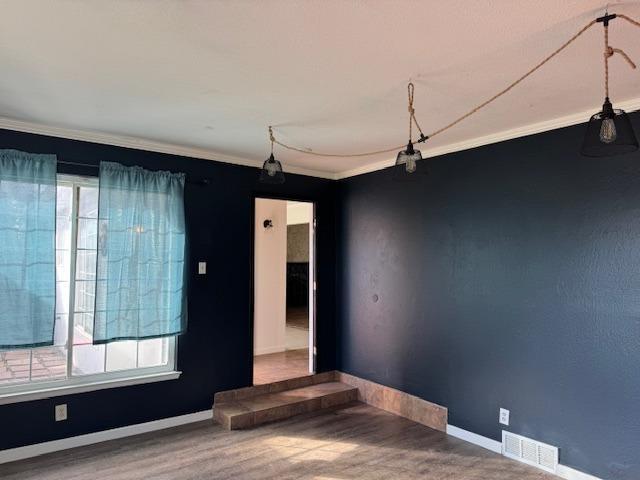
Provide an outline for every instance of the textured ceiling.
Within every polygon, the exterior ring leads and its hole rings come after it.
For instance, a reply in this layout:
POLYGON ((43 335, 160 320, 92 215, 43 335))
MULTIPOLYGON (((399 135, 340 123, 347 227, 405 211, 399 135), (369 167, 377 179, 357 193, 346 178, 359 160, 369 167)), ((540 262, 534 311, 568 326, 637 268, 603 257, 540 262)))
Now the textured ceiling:
MULTIPOLYGON (((217 152, 222 155, 257 161, 268 156, 267 125, 272 124, 282 141, 319 151, 350 152, 373 150, 401 144, 407 140, 406 83, 410 78, 416 83, 416 114, 425 131, 433 131, 495 93, 551 52, 604 9, 602 0, 384 1, 312 0, 234 1, 66 1, 4 0, 0 17, 0 117, 50 126, 133 137, 217 152)), ((423 147, 424 152, 585 111, 596 111, 602 102, 602 28, 598 25, 526 82, 483 111, 423 147)), ((395 155, 344 159, 315 157, 279 150, 275 151, 285 165, 335 174, 388 160, 395 155)), ((640 99, 640 75, 617 56, 611 60, 613 103, 640 99)), ((611 42, 640 63, 640 30, 618 19, 611 24, 611 42)), ((640 2, 610 3, 610 10, 640 18, 640 2)))

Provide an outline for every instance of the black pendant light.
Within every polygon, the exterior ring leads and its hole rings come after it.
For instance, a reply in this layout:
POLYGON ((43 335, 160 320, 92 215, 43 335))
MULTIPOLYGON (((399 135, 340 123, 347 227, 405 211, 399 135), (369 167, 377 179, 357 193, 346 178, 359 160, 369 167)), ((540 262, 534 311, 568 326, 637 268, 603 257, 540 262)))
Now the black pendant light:
POLYGON ((271 153, 268 159, 263 164, 259 179, 260 183, 271 184, 283 184, 285 181, 285 176, 280 162, 274 158, 273 150, 273 146, 275 139, 271 127, 269 127, 269 133, 271 144, 271 153))
POLYGON ((415 111, 413 107, 414 91, 414 85, 410 82, 408 85, 408 100, 409 122, 409 140, 406 149, 399 152, 397 155, 395 166, 404 165, 407 173, 414 173, 417 168, 417 161, 423 159, 420 151, 414 149, 414 143, 412 140, 412 129, 414 122, 420 133, 420 139, 415 143, 420 143, 426 141, 428 137, 424 135, 415 117, 415 111))
POLYGON ((590 118, 581 151, 584 156, 595 157, 604 157, 633 152, 638 149, 639 145, 629 117, 623 110, 613 108, 609 98, 609 76, 608 59, 616 53, 620 53, 634 69, 636 66, 622 50, 610 47, 608 40, 608 29, 609 21, 614 19, 617 15, 608 13, 601 17, 596 22, 603 23, 605 47, 604 57, 605 65, 605 98, 602 110, 590 118))
POLYGON ((407 173, 412 173, 416 171, 417 167, 416 161, 422 160, 422 156, 420 150, 415 150, 412 142, 410 141, 408 144, 406 149, 399 152, 396 159, 396 166, 401 165, 405 165, 405 169, 407 173))

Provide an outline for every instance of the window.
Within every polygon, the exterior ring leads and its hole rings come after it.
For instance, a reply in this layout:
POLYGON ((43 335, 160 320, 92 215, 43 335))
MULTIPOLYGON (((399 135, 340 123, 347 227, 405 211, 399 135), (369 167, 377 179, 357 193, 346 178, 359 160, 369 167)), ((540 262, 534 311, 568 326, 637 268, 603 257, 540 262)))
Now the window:
POLYGON ((175 370, 175 337, 169 337, 137 341, 119 341, 101 345, 93 345, 93 320, 95 297, 98 218, 98 178, 71 177, 59 175, 57 187, 56 220, 56 314, 54 336, 54 346, 19 350, 0 350, 0 395, 85 384, 171 371, 175 370))

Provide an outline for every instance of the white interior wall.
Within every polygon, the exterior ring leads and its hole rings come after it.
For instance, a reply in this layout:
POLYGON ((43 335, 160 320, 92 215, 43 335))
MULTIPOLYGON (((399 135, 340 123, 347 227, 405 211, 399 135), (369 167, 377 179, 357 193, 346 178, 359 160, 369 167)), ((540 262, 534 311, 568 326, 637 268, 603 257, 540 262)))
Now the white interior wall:
POLYGON ((285 351, 286 304, 286 255, 287 233, 287 202, 281 200, 255 199, 255 221, 254 300, 254 355, 257 355, 285 351), (273 227, 265 229, 263 223, 265 219, 272 219, 273 227))
POLYGON ((303 202, 287 201, 287 224, 290 225, 309 223, 311 222, 313 215, 313 203, 303 202))

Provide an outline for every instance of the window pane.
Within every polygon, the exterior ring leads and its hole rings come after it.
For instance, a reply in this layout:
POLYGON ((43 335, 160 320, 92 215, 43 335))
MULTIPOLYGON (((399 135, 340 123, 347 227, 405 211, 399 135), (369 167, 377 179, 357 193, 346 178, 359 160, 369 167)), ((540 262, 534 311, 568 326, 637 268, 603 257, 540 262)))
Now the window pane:
POLYGON ((31 374, 31 380, 49 380, 62 378, 66 377, 67 352, 65 347, 45 347, 41 348, 32 349, 31 374))
POLYGON ((54 346, 13 351, 0 351, 0 387, 11 386, 32 381, 63 380, 67 377, 67 342, 73 342, 72 374, 78 376, 167 365, 169 361, 169 345, 174 339, 154 339, 142 341, 122 341, 104 345, 93 345, 93 327, 95 300, 98 194, 98 187, 81 187, 62 184, 57 187, 56 222, 56 313, 54 335, 54 346), (74 198, 78 198, 77 213, 77 252, 71 252, 72 231, 76 226, 72 220, 74 198), (71 266, 75 254, 75 305, 70 306, 71 266), (69 321, 73 318, 73 338, 69 339, 69 321), (70 309, 75 313, 70 317, 70 309), (73 194, 77 188, 77 196, 73 194))
MULTIPOLYGON (((70 277, 70 250, 56 250, 56 281, 68 281, 70 277)), ((59 230, 57 230, 55 235, 58 235, 59 230)))
POLYGON ((17 350, 15 351, 0 351, 0 385, 4 385, 11 382, 23 382, 29 380, 30 360, 30 350, 17 350))
POLYGON ((72 210, 72 195, 73 191, 71 185, 57 185, 56 212, 57 217, 65 217, 70 219, 72 210))
POLYGON ((71 244, 71 223, 69 219, 62 217, 56 217, 56 249, 61 250, 70 250, 71 244))
POLYGON ((69 250, 71 246, 71 220, 73 191, 71 186, 57 186, 56 211, 56 249, 62 249, 69 250))
POLYGON ((77 252, 76 263, 76 279, 81 280, 95 280, 96 264, 96 250, 80 250, 77 252))
POLYGON ((105 345, 92 345, 93 340, 92 336, 93 328, 93 313, 74 313, 73 364, 73 375, 85 375, 105 372, 105 354, 106 350, 105 345))
POLYGON ((107 344, 107 371, 111 371, 129 369, 135 369, 137 361, 137 341, 120 341, 107 344))
POLYGON ((54 346, 66 346, 67 342, 68 334, 68 315, 66 314, 56 313, 55 325, 54 332, 54 346))
POLYGON ((94 345, 90 344, 74 346, 73 351, 73 375, 83 375, 100 373, 104 373, 105 361, 105 345, 94 345))
POLYGON ((80 218, 78 221, 78 228, 77 249, 97 249, 97 220, 93 219, 86 219, 80 218))
POLYGON ((74 313, 74 332, 73 345, 91 345, 93 342, 93 314, 89 313, 74 313))
POLYGON ((69 282, 56 282, 56 314, 67 314, 69 311, 69 289, 70 287, 69 282))
POLYGON ((95 299, 95 282, 93 281, 76 280, 75 305, 75 312, 86 312, 91 313, 94 311, 95 299))
POLYGON ((157 339, 152 339, 140 341, 138 343, 138 366, 139 368, 158 366, 167 364, 168 346, 168 339, 159 338, 157 339))
POLYGON ((89 218, 98 218, 98 193, 99 191, 97 187, 81 187, 79 194, 79 216, 89 218))

